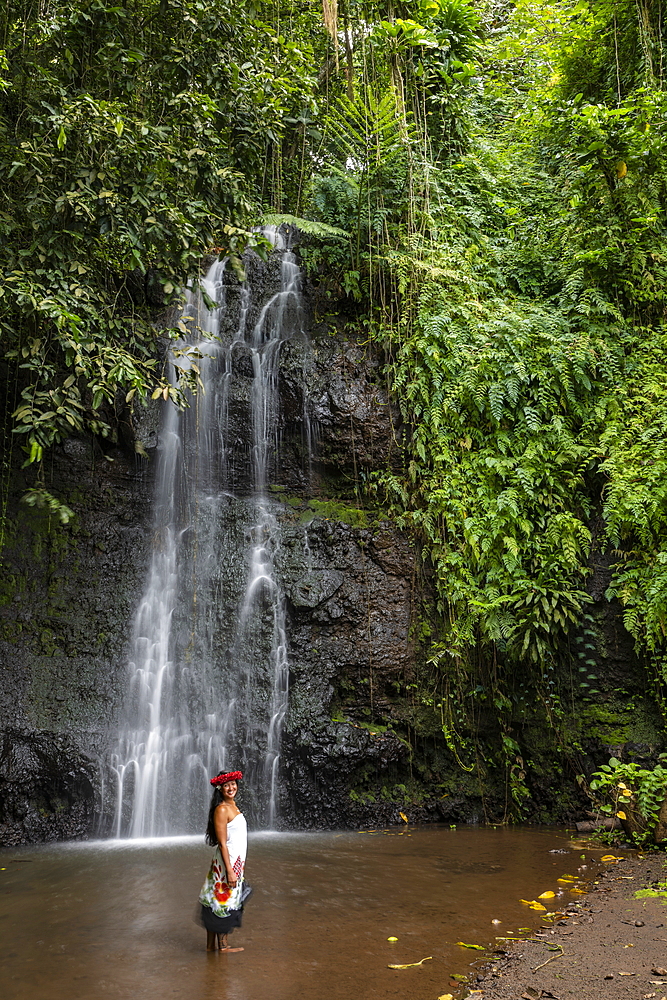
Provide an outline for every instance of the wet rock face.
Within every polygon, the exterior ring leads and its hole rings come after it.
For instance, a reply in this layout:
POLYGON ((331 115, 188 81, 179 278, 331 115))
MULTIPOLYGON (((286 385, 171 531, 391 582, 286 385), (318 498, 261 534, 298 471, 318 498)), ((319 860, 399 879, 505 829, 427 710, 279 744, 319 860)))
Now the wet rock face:
MULTIPOLYGON (((281 345, 277 379, 276 446, 270 473, 273 509, 282 526, 282 548, 275 561, 285 596, 290 664, 290 703, 284 738, 282 798, 283 824, 307 827, 351 825, 363 820, 365 806, 351 799, 348 792, 366 767, 379 773, 401 766, 406 748, 395 736, 372 733, 370 726, 331 720, 345 699, 363 721, 387 702, 392 680, 413 670, 415 653, 409 634, 414 553, 397 530, 359 510, 354 488, 361 470, 379 467, 398 453, 396 421, 382 384, 379 359, 331 327, 314 327, 307 294, 305 312, 294 320, 313 336, 296 335, 281 345)), ((27 484, 18 469, 11 489, 11 528, 3 557, 4 582, 0 583, 0 723, 4 749, 0 761, 0 831, 8 844, 109 833, 114 790, 109 764, 126 695, 133 620, 144 589, 153 538, 153 486, 163 404, 160 399, 123 410, 119 400, 119 445, 72 438, 53 450, 48 488, 75 510, 76 520, 66 528, 49 524, 47 516, 18 502, 27 484)), ((249 353, 240 346, 232 355, 233 389, 230 400, 231 486, 241 498, 248 486, 250 385, 254 374, 249 353)), ((222 336, 232 339, 245 307, 247 324, 256 323, 258 304, 243 302, 241 289, 230 274, 226 294, 229 307, 222 336)), ((272 262, 252 262, 269 290, 280 286, 280 276, 272 262)), ((190 642, 190 622, 174 619, 174 645, 190 642)))
POLYGON ((374 731, 370 719, 389 712, 393 681, 414 671, 415 649, 410 634, 411 612, 411 580, 414 569, 414 554, 407 542, 384 522, 365 528, 355 528, 343 523, 316 518, 302 527, 285 527, 279 569, 284 578, 289 622, 291 689, 290 704, 285 736, 283 820, 302 827, 353 825, 350 790, 361 770, 370 768, 379 775, 405 757, 406 746, 392 734, 374 731), (348 691, 348 701, 353 704, 353 717, 369 719, 369 724, 332 721, 332 709, 341 707, 340 690, 348 691))
POLYGON ((0 743, 0 844, 5 846, 86 837, 94 827, 96 810, 100 808, 96 792, 98 785, 98 768, 95 760, 86 756, 66 735, 41 731, 28 733, 8 727, 3 731, 0 743))
POLYGON ((106 448, 115 461, 109 462, 86 442, 74 440, 53 451, 49 489, 76 510, 76 520, 66 527, 51 525, 47 515, 17 502, 26 486, 19 472, 12 484, 9 529, 3 554, 0 592, 0 838, 16 843, 84 836, 95 832, 103 784, 109 785, 103 761, 108 758, 110 735, 127 685, 127 648, 130 625, 141 593, 151 538, 152 467, 117 448, 106 448))
POLYGON ((309 469, 311 480, 337 481, 349 489, 362 471, 377 468, 400 459, 401 427, 397 408, 390 404, 382 378, 379 357, 355 344, 344 340, 336 330, 319 327, 309 344, 291 341, 282 346, 279 389, 283 416, 281 460, 275 482, 297 482, 303 478, 304 450, 301 427, 301 413, 306 412, 310 417, 312 457, 309 469))

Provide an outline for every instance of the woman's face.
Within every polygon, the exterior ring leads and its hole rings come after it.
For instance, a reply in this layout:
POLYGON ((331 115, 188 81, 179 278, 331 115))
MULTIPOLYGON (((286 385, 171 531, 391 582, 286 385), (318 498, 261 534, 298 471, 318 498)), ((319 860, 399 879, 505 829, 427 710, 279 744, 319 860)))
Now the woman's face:
POLYGON ((222 786, 222 790, 224 798, 231 798, 233 799, 236 795, 238 786, 236 780, 225 782, 222 786))

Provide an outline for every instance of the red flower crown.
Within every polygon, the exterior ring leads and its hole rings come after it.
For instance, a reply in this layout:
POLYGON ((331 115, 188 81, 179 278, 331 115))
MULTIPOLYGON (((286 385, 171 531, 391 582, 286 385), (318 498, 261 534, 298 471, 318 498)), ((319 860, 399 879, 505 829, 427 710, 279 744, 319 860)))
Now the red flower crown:
POLYGON ((209 783, 213 786, 220 786, 227 782, 240 780, 244 777, 240 770, 232 772, 221 774, 211 779, 209 783))

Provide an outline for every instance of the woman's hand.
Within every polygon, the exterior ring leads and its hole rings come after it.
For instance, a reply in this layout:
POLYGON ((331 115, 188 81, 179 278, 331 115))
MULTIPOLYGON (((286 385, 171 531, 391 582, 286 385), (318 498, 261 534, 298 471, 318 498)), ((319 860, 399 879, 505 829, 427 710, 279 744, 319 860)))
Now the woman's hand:
POLYGON ((237 877, 235 873, 231 868, 227 872, 227 882, 230 888, 234 889, 237 885, 238 881, 237 877))

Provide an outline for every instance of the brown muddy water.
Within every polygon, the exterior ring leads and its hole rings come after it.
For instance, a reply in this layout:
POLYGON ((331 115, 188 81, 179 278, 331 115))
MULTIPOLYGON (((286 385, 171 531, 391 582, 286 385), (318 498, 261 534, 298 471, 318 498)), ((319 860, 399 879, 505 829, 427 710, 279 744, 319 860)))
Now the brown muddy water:
POLYGON ((210 851, 201 838, 77 843, 0 851, 0 990, 3 1000, 98 1000, 103 997, 142 1000, 433 1000, 447 993, 461 994, 450 982, 450 975, 469 973, 484 955, 456 945, 456 941, 492 946, 497 936, 540 925, 542 915, 520 903, 548 890, 561 894, 546 902, 552 910, 578 897, 556 880, 564 873, 591 878, 601 852, 573 846, 567 833, 554 829, 416 828, 376 832, 254 834, 250 836, 247 877, 255 892, 246 905, 243 928, 234 932, 230 943, 246 946, 242 954, 205 953, 205 932, 194 921, 196 899, 208 867, 210 851), (428 955, 433 958, 417 969, 391 970, 387 965, 416 962, 428 955))

